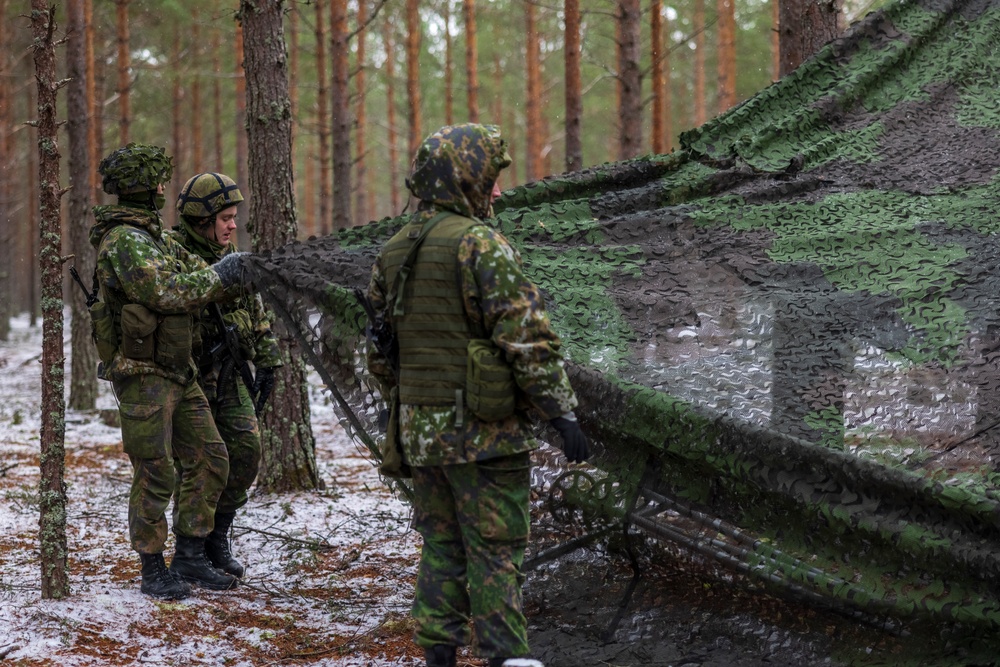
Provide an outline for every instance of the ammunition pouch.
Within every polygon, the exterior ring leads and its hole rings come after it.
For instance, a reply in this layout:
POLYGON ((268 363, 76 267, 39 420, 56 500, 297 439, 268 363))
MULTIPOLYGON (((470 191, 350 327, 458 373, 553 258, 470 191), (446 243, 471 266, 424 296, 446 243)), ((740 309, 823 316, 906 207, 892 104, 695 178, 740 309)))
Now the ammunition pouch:
POLYGON ((114 315, 112 310, 105 301, 99 300, 89 307, 92 327, 92 337, 95 343, 100 361, 106 364, 110 363, 118 347, 118 338, 114 324, 114 315))
POLYGON ((153 359, 155 347, 154 334, 157 328, 158 322, 157 315, 140 304, 127 304, 122 308, 121 315, 122 340, 121 345, 123 355, 128 359, 148 361, 153 359))
POLYGON ((404 462, 402 454, 402 446, 399 433, 399 420, 400 404, 398 387, 393 387, 390 392, 388 400, 388 420, 386 426, 386 432, 380 448, 381 460, 378 467, 380 473, 386 477, 399 478, 411 478, 411 472, 409 466, 404 462))
POLYGON ((468 342, 467 353, 467 367, 465 399, 469 410, 479 419, 485 421, 495 421, 504 419, 514 414, 516 405, 516 385, 511 367, 503 357, 502 351, 489 339, 473 339, 468 342))
POLYGON ((162 315, 155 335, 156 343, 154 360, 156 364, 167 369, 182 373, 188 370, 192 353, 193 335, 193 318, 191 314, 162 315))

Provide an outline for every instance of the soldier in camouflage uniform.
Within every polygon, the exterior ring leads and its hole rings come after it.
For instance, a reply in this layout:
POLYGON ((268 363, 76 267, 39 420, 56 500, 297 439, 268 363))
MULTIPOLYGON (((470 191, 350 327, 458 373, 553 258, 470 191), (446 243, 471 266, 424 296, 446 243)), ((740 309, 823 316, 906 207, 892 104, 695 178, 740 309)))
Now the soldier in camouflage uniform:
POLYGON ((399 373, 381 353, 370 349, 368 363, 386 396, 394 390, 399 397, 399 430, 403 459, 412 471, 414 525, 424 539, 412 612, 417 624, 416 637, 430 667, 455 666, 457 646, 470 644, 470 617, 478 654, 489 658, 490 666, 541 663, 514 659, 529 653, 521 592, 521 569, 529 531, 530 451, 538 445, 526 430, 527 407, 552 423, 563 437, 567 459, 582 462, 589 450, 572 410, 578 404, 564 369, 559 339, 550 325, 539 290, 523 275, 519 255, 499 232, 480 220, 491 215, 498 175, 511 162, 497 127, 469 124, 445 127, 425 139, 417 154, 406 186, 421 202, 409 223, 384 246, 374 267, 368 295, 375 309, 386 314, 399 343, 399 373), (515 380, 519 409, 488 421, 471 412, 467 398, 466 368, 468 343, 473 339, 487 340, 501 352, 515 380), (400 281, 400 267, 422 232, 426 232, 409 275, 400 281))
MULTIPOLYGON (((231 553, 228 536, 237 510, 248 502, 247 492, 258 473, 261 443, 257 414, 266 400, 274 383, 274 369, 282 365, 279 349, 259 295, 244 293, 235 300, 219 305, 223 320, 238 336, 240 361, 235 359, 223 340, 224 332, 213 315, 206 309, 200 314, 201 349, 196 357, 199 361, 199 381, 209 401, 216 424, 228 450, 229 476, 216 510, 214 526, 206 541, 206 552, 214 566, 238 577, 243 577, 245 568, 231 553), (253 362, 256 372, 249 388, 236 367, 240 362, 253 362)), ((181 223, 168 233, 188 250, 212 266, 236 250, 235 238, 237 207, 244 199, 235 182, 227 175, 208 172, 191 177, 182 187, 177 202, 181 223)))
POLYGON ((173 174, 171 161, 161 148, 132 143, 105 156, 99 167, 105 192, 118 197, 118 204, 94 207, 96 223, 90 230, 90 240, 97 250, 96 274, 101 300, 91 311, 104 377, 112 382, 119 405, 124 449, 134 468, 129 504, 129 531, 132 546, 142 558, 142 592, 158 598, 177 599, 190 595, 189 581, 219 591, 236 586, 236 577, 213 568, 205 554, 205 540, 213 528, 213 518, 230 469, 225 446, 212 419, 210 407, 196 380, 197 368, 192 357, 195 313, 208 303, 225 298, 228 288, 238 289, 241 276, 239 255, 210 267, 162 232, 163 187, 173 174), (175 466, 185 474, 177 496, 173 528, 177 550, 168 571, 162 554, 167 534, 166 509, 175 490, 175 466))

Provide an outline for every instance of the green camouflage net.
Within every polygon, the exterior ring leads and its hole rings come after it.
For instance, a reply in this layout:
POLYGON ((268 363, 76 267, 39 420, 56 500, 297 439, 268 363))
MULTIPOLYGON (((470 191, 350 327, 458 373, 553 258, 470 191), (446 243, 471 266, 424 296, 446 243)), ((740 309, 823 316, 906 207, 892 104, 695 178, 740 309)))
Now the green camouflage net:
MULTIPOLYGON (((550 463, 540 470, 553 517, 606 527, 624 521, 791 592, 863 614, 921 617, 1000 627, 1000 477, 993 462, 1000 449, 1000 203, 1000 0, 932 1, 902 3, 871 15, 792 74, 723 116, 683 136, 680 151, 554 177, 509 191, 499 202, 496 223, 522 253, 529 276, 543 289, 581 400, 579 416, 598 453, 590 464, 563 472, 550 463)), ((403 222, 397 217, 249 258, 249 271, 339 400, 343 421, 358 440, 377 452, 379 396, 371 390, 363 363, 363 315, 350 290, 365 287, 377 249, 403 222)))

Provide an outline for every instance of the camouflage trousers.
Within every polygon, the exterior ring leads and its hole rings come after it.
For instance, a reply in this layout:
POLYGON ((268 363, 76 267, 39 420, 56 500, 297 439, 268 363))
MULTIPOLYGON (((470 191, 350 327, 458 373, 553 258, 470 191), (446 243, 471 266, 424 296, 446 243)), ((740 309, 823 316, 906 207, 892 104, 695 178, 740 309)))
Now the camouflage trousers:
POLYGON ((477 654, 486 657, 516 657, 528 654, 526 622, 522 609, 522 566, 529 530, 530 453, 523 453, 466 464, 413 468, 414 513, 413 526, 424 538, 412 611, 416 624, 416 643, 425 648, 438 644, 466 645, 470 643, 470 617, 475 634, 477 654))
POLYGON ((195 382, 188 386, 151 374, 142 374, 115 382, 122 427, 123 449, 130 459, 134 470, 129 502, 129 533, 133 549, 146 555, 163 552, 167 531, 166 510, 175 491, 175 468, 184 472, 176 499, 173 526, 174 534, 190 537, 206 537, 213 529, 216 504, 228 478, 229 466, 225 446, 213 421, 210 408, 202 391, 195 382))
POLYGON ((229 474, 226 486, 219 500, 217 511, 221 513, 231 513, 245 505, 248 500, 247 492, 254 482, 259 468, 261 449, 261 436, 253 404, 245 385, 240 379, 234 378, 235 384, 210 401, 213 417, 227 449, 229 461, 229 474))

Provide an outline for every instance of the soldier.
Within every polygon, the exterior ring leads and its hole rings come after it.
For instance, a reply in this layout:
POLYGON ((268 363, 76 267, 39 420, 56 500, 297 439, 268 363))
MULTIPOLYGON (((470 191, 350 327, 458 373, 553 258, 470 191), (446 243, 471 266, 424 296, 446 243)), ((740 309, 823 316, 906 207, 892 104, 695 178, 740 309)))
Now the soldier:
POLYGON ((528 406, 553 425, 564 439, 564 451, 569 461, 584 461, 589 447, 572 411, 578 403, 564 369, 559 339, 550 325, 539 290, 523 275, 519 255, 499 232, 480 220, 492 215, 492 201, 499 193, 497 178, 510 161, 498 127, 469 124, 445 127, 429 136, 418 150, 406 186, 421 203, 409 221, 382 249, 374 267, 367 295, 375 311, 383 313, 398 339, 398 365, 377 350, 369 350, 368 364, 386 396, 398 396, 398 426, 403 462, 412 471, 414 526, 424 538, 412 611, 416 624, 416 642, 424 648, 428 667, 455 666, 457 646, 470 644, 470 617, 478 654, 489 658, 489 665, 541 665, 536 660, 513 660, 527 655, 526 620, 522 610, 521 569, 529 531, 530 451, 538 446, 525 427, 528 406), (504 390, 480 386, 466 372, 473 350, 493 351, 499 373, 511 379, 504 390))
POLYGON ((97 250, 96 279, 100 287, 100 310, 93 310, 95 333, 102 362, 101 376, 111 381, 119 404, 123 445, 134 469, 129 502, 129 531, 132 547, 141 555, 142 593, 162 599, 180 599, 190 594, 189 581, 217 591, 235 587, 237 578, 214 568, 205 555, 205 539, 212 532, 216 505, 230 471, 225 446, 213 421, 207 399, 196 381, 197 368, 192 357, 194 314, 208 303, 224 298, 226 288, 241 282, 240 256, 233 254, 210 268, 162 232, 163 191, 172 174, 171 160, 160 147, 131 143, 105 156, 99 167, 105 193, 117 196, 118 204, 94 207, 96 223, 90 230, 90 240, 97 250), (177 550, 168 571, 163 556, 167 530, 165 512, 175 488, 175 465, 184 475, 177 496, 173 528, 177 550))
MULTIPOLYGON (((238 509, 246 504, 248 490, 255 480, 259 466, 261 442, 257 416, 268 397, 274 382, 274 369, 282 365, 279 349, 260 297, 251 293, 243 293, 237 299, 223 304, 216 311, 203 310, 200 319, 199 381, 209 401, 216 424, 227 448, 229 461, 229 477, 216 509, 213 529, 206 541, 207 555, 214 566, 238 577, 243 578, 245 568, 231 553, 228 535, 238 509), (226 329, 235 334, 235 351, 225 344, 226 329), (256 372, 254 377, 247 366, 248 361, 253 361, 256 372)), ((237 250, 235 240, 237 207, 244 199, 236 183, 228 176, 216 173, 204 173, 191 177, 182 187, 177 202, 181 223, 168 233, 188 250, 212 266, 237 250)))

